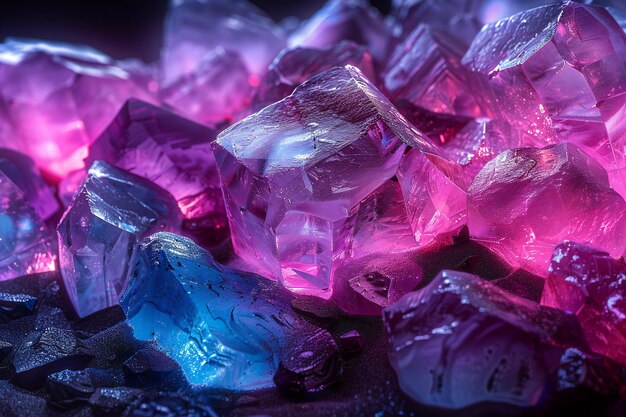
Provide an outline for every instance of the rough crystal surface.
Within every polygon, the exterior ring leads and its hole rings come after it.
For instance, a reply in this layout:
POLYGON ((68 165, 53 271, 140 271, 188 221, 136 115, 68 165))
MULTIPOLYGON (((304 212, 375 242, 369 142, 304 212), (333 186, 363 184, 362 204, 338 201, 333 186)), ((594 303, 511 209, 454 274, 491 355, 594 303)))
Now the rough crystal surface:
POLYGON ((142 245, 131 280, 121 302, 137 338, 145 340, 155 340, 167 354, 180 363, 190 383, 206 387, 233 390, 250 390, 273 386, 272 378, 287 336, 293 332, 311 327, 291 312, 288 298, 278 290, 276 284, 216 263, 210 254, 187 238, 161 231, 146 239, 142 245))
POLYGON ((228 227, 216 163, 210 145, 217 133, 212 130, 177 116, 168 111, 137 100, 130 99, 124 106, 110 125, 99 137, 90 148, 86 163, 89 167, 95 160, 100 160, 148 179, 172 194, 186 219, 185 226, 197 233, 201 232, 216 243, 224 239, 227 235, 228 227))
POLYGON ((14 320, 34 313, 36 307, 38 302, 37 298, 26 294, 4 293, 0 293, 0 324, 10 320, 14 320))
POLYGON ((544 275, 554 247, 565 239, 590 243, 616 257, 621 257, 626 247, 626 237, 623 232, 626 220, 626 203, 609 185, 606 171, 596 162, 573 144, 563 143, 539 149, 529 147, 510 150, 502 153, 485 165, 475 178, 468 190, 468 224, 471 235, 482 241, 507 248, 511 254, 506 260, 512 264, 519 263, 544 275))
POLYGON ((399 200, 398 184, 386 184, 396 173, 408 145, 415 154, 425 156, 425 164, 446 175, 454 175, 456 166, 442 154, 441 150, 406 121, 381 93, 355 67, 347 66, 330 69, 310 79, 281 101, 265 108, 222 132, 213 146, 221 177, 234 248, 248 268, 265 276, 280 280, 284 286, 293 291, 327 298, 331 296, 334 271, 338 265, 347 260, 374 252, 390 252, 416 245, 407 234, 406 214, 399 200))
POLYGON ((626 290, 623 285, 626 280, 626 267, 623 262, 611 258, 609 254, 578 243, 564 242, 554 249, 547 279, 541 301, 543 305, 572 312, 577 315, 592 349, 599 353, 626 364, 626 290))
POLYGON ((2 145, 28 154, 41 169, 59 178, 73 170, 83 167, 83 159, 87 153, 87 147, 107 125, 129 96, 150 100, 149 94, 135 84, 128 73, 117 66, 111 58, 88 47, 38 41, 9 39, 0 45, 0 100, 9 103, 6 107, 7 115, 15 130, 15 136, 0 137, 2 145))
POLYGON ((78 314, 82 317, 112 305, 116 304, 125 287, 139 241, 149 233, 160 230, 175 229, 179 227, 181 215, 174 199, 169 193, 145 179, 114 167, 101 161, 96 161, 89 170, 88 175, 59 223, 57 230, 59 246, 61 272, 71 301, 78 314))
POLYGON ((56 407, 62 409, 71 409, 88 403, 89 399, 98 387, 107 386, 111 386, 115 384, 112 374, 102 369, 90 368, 82 370, 64 370, 53 374, 48 377, 46 388, 49 400, 56 407))
POLYGON ((452 271, 442 271, 427 287, 408 294, 384 310, 383 316, 390 344, 389 359, 398 377, 401 389, 413 399, 422 403, 449 408, 459 408, 484 401, 500 402, 529 406, 537 402, 552 372, 557 368, 560 352, 570 346, 586 347, 579 325, 572 315, 536 304, 508 293, 474 275, 452 271))

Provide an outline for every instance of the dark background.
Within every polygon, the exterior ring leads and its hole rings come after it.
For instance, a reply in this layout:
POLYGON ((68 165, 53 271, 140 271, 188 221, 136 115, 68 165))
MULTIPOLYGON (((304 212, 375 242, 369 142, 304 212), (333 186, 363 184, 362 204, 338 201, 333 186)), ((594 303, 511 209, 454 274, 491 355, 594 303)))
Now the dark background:
MULTIPOLYGON (((116 58, 138 57, 145 61, 154 61, 158 56, 162 34, 162 24, 167 8, 167 0, 24 0, 0 0, 0 39, 7 37, 25 37, 88 44, 116 58)), ((277 21, 292 15, 304 19, 324 5, 325 0, 252 0, 255 4, 277 21)), ((372 3, 384 13, 388 12, 390 1, 374 0, 372 3)))

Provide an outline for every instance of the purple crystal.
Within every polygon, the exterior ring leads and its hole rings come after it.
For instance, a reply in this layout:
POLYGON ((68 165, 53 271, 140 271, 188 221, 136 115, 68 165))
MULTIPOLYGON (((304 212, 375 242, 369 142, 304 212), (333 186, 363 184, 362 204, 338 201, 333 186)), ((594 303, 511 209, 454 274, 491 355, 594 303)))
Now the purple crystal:
POLYGON ((415 105, 406 100, 398 100, 394 103, 404 117, 433 141, 439 144, 444 145, 448 142, 468 124, 474 119, 469 117, 442 113, 437 113, 415 105))
POLYGON ((313 76, 324 71, 337 66, 352 65, 358 68, 370 79, 374 79, 375 75, 371 56, 366 48, 349 41, 342 41, 321 49, 302 47, 297 47, 283 50, 275 59, 269 67, 266 75, 262 78, 252 101, 252 108, 256 110, 278 101, 291 94, 296 87, 313 76))
POLYGON ((132 96, 148 100, 150 96, 132 81, 129 74, 115 65, 111 58, 97 51, 87 47, 29 40, 8 39, 0 47, 0 101, 5 101, 8 118, 15 128, 15 136, 0 137, 2 145, 28 154, 43 171, 60 178, 71 171, 82 168, 88 145, 104 129, 127 98, 132 96))
POLYGON ((501 402, 527 406, 533 405, 538 401, 551 374, 558 364, 559 352, 570 346, 587 347, 575 317, 563 312, 538 305, 528 300, 511 295, 474 275, 451 271, 442 271, 427 287, 406 295, 382 313, 390 343, 389 358, 398 378, 401 389, 413 399, 425 404, 449 408, 459 408, 484 401, 501 402))
POLYGON ((610 188, 605 170, 597 163, 573 144, 565 143, 538 149, 530 147, 510 150, 502 153, 485 165, 475 178, 468 190, 468 226, 472 236, 488 244, 504 247, 512 253, 505 258, 510 265, 520 265, 541 274, 545 273, 554 246, 567 239, 586 242, 606 251, 617 257, 622 256, 626 247, 626 235, 622 232, 626 226, 626 204, 619 194, 610 188))
POLYGON ((359 353, 363 349, 366 344, 366 340, 359 332, 355 330, 351 330, 343 334, 339 338, 338 343, 340 348, 343 353, 359 353))
POLYGON ((299 46, 317 48, 324 48, 332 46, 342 41, 347 40, 367 47, 376 61, 383 61, 387 51, 387 43, 389 39, 388 29, 384 22, 383 16, 365 0, 329 0, 323 7, 307 20, 293 33, 289 37, 289 46, 299 46))
POLYGON ((210 143, 214 140, 216 133, 212 130, 177 116, 165 110, 137 100, 129 100, 109 126, 91 147, 85 163, 89 166, 96 160, 105 161, 117 167, 148 179, 172 194, 186 219, 185 226, 195 233, 207 235, 205 240, 215 244, 227 237, 228 227, 219 180, 219 176, 210 143))
POLYGON ((193 73, 198 68, 198 64, 217 48, 221 47, 228 51, 239 53, 250 73, 258 77, 264 73, 268 64, 285 45, 284 32, 261 11, 246 1, 212 0, 182 0, 172 1, 165 25, 164 44, 161 56, 161 61, 164 87, 169 86, 181 77, 193 73))
POLYGON ((408 143, 416 154, 427 155, 445 169, 453 170, 454 166, 423 134, 411 126, 356 67, 346 66, 328 70, 310 79, 281 101, 265 108, 222 132, 214 144, 216 159, 219 165, 235 253, 243 259, 245 267, 264 276, 279 279, 285 287, 295 292, 329 298, 332 292, 333 276, 337 266, 353 258, 376 252, 387 254, 416 245, 411 237, 397 184, 386 183, 395 175, 408 143))
POLYGON ((83 317, 106 307, 116 304, 126 285, 129 271, 132 266, 139 241, 150 232, 167 229, 176 230, 180 222, 180 212, 173 197, 161 188, 140 177, 113 167, 101 161, 96 161, 89 170, 88 175, 61 219, 57 229, 61 271, 71 301, 79 316, 83 317))
POLYGON ((577 315, 592 349, 597 352, 626 364, 626 290, 622 284, 626 279, 626 266, 621 262, 613 259, 607 253, 574 242, 565 242, 555 247, 541 301, 543 305, 572 312, 577 315))

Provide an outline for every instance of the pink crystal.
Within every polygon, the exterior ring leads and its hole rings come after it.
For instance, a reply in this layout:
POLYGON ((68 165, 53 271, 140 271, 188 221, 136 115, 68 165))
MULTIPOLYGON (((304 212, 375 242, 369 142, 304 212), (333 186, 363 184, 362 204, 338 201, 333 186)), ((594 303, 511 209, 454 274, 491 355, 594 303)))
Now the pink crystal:
POLYGON ((564 312, 546 307, 508 293, 474 275, 452 271, 442 271, 427 287, 408 294, 384 310, 383 317, 389 340, 389 360, 396 373, 401 390, 414 400, 424 404, 449 408, 459 408, 485 401, 499 402, 528 406, 536 404, 559 362, 559 353, 570 347, 588 348, 575 317, 564 312))
POLYGON ((516 257, 521 264, 544 275, 554 246, 567 239, 582 242, 587 242, 617 257, 622 256, 626 247, 626 236, 623 232, 626 225, 626 204, 619 194, 610 188, 606 172, 601 166, 573 144, 563 143, 539 149, 529 147, 511 150, 502 153, 485 165, 475 178, 468 190, 468 224, 471 235, 489 244, 506 247, 514 258, 506 257, 509 263, 516 264, 516 257))
POLYGON ((577 144, 606 167, 613 187, 621 193, 625 192, 624 171, 626 164, 624 156, 626 96, 626 34, 605 9, 568 2, 529 10, 486 26, 474 40, 463 60, 470 69, 490 79, 480 87, 485 104, 503 120, 507 120, 519 131, 535 137, 541 142, 567 141, 577 144))
POLYGON ((0 97, 6 104, 7 116, 15 128, 15 137, 0 137, 2 145, 27 153, 43 171, 61 179, 69 172, 83 167, 83 159, 87 153, 87 146, 104 129, 127 98, 131 96, 148 99, 149 95, 131 81, 128 73, 116 66, 111 58, 87 47, 25 40, 8 40, 0 46, 0 97))
POLYGON ((101 160, 150 180, 172 194, 186 219, 186 225, 193 229, 201 229, 209 241, 215 243, 224 239, 228 231, 227 222, 217 168, 211 147, 216 134, 213 130, 177 116, 168 111, 131 98, 124 106, 110 125, 91 146, 85 163, 90 166, 95 160, 101 160))
POLYGON ((293 94, 232 126, 219 135, 214 148, 221 175, 235 252, 242 258, 247 267, 267 277, 279 279, 289 290, 329 298, 332 292, 334 274, 337 267, 351 258, 375 252, 388 254, 414 242, 406 236, 408 229, 403 220, 402 206, 376 205, 378 192, 383 203, 388 196, 398 200, 397 187, 390 195, 381 189, 396 173, 407 144, 415 148, 412 152, 430 154, 443 168, 453 164, 441 154, 440 150, 405 120, 389 102, 354 66, 333 68, 316 76, 296 89, 293 94))
POLYGON ((572 312, 577 314, 592 350, 626 364, 626 290, 623 285, 626 278, 626 265, 610 257, 608 253, 583 245, 572 242, 564 242, 555 248, 550 265, 550 273, 546 281, 541 303, 547 306, 572 312))

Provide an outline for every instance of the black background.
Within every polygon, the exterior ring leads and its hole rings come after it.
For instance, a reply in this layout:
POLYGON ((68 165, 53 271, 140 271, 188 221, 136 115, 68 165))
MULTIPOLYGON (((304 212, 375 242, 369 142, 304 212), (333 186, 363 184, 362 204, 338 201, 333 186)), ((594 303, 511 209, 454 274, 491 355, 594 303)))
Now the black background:
MULTIPOLYGON (((0 40, 10 36, 53 40, 66 42, 88 44, 116 58, 138 57, 145 61, 152 61, 157 58, 161 42, 163 21, 167 7, 167 0, 40 0, 0 0, 0 40)), ((324 0, 287 0, 283 1, 269 0, 251 0, 277 21, 291 15, 305 18, 324 5, 324 0)), ((384 13, 388 11, 390 1, 379 0, 371 2, 384 13)))

